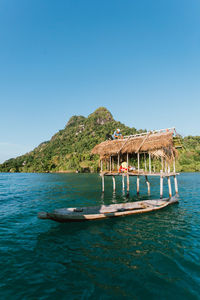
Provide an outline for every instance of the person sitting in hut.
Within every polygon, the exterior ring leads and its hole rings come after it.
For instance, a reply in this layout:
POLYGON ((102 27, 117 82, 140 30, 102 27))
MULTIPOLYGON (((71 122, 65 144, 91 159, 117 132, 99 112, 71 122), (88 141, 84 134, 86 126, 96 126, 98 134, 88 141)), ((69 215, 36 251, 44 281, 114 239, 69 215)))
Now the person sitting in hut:
POLYGON ((122 139, 123 137, 121 133, 119 128, 116 130, 115 130, 113 135, 112 136, 113 140, 118 139, 122 139))
MULTIPOLYGON (((119 169, 119 172, 124 173, 122 172, 127 172, 127 162, 122 162, 122 163, 119 169)), ((128 171, 132 171, 135 170, 135 167, 132 166, 128 166, 128 171)))

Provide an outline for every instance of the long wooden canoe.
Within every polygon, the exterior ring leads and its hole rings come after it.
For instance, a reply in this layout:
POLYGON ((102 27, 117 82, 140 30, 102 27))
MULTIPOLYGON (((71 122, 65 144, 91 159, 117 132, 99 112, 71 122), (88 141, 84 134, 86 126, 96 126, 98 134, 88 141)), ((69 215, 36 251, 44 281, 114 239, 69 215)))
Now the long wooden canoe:
POLYGON ((118 204, 105 205, 97 206, 86 207, 74 208, 65 208, 57 209, 52 212, 42 212, 38 213, 38 218, 43 219, 48 219, 53 220, 59 222, 72 222, 93 220, 102 219, 113 217, 125 216, 126 215, 145 213, 158 210, 163 208, 167 206, 178 202, 178 200, 175 196, 171 198, 167 198, 155 200, 147 200, 134 202, 130 202, 118 204))

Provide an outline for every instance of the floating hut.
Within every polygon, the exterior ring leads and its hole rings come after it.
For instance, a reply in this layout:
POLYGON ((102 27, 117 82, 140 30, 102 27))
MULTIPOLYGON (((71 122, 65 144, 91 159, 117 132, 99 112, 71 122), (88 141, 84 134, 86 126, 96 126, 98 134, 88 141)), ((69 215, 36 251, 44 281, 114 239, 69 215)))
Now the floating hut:
POLYGON ((137 176, 137 192, 139 195, 140 187, 140 180, 141 176, 145 177, 148 194, 150 194, 150 182, 149 178, 152 176, 156 176, 160 177, 160 199, 121 203, 119 204, 103 205, 91 207, 67 208, 63 208, 55 210, 52 212, 40 212, 37 216, 41 219, 50 219, 59 222, 67 222, 84 221, 102 219, 150 212, 167 207, 167 206, 178 202, 177 197, 172 197, 171 178, 174 178, 175 189, 176 195, 178 192, 177 174, 175 167, 175 160, 177 156, 177 151, 174 143, 175 127, 162 130, 152 131, 134 135, 126 136, 122 139, 114 140, 108 140, 101 143, 93 148, 92 153, 100 155, 100 165, 101 169, 100 174, 102 178, 102 191, 103 193, 105 188, 104 183, 105 177, 112 176, 113 182, 113 191, 116 191, 116 176, 121 176, 122 180, 122 187, 125 191, 125 177, 127 181, 127 193, 129 193, 130 185, 129 176, 137 176), (166 176, 168 182, 169 196, 168 198, 163 198, 163 180, 166 176), (129 168, 129 163, 136 160, 136 168, 129 168), (120 168, 121 163, 126 164, 127 168, 120 168))
POLYGON ((148 194, 150 194, 150 177, 155 176, 160 177, 160 198, 163 198, 163 179, 167 178, 168 183, 169 197, 172 198, 171 178, 174 178, 175 192, 178 195, 178 188, 177 177, 178 173, 176 173, 175 161, 178 155, 178 153, 174 144, 174 137, 176 134, 175 128, 168 128, 166 129, 156 130, 138 134, 126 136, 122 139, 110 140, 105 141, 95 146, 92 151, 92 154, 96 154, 100 156, 100 167, 101 169, 100 174, 102 178, 102 193, 105 189, 105 177, 112 176, 113 182, 113 189, 115 192, 116 186, 116 176, 122 176, 122 188, 125 189, 125 176, 127 181, 127 193, 129 193, 130 185, 130 176, 137 176, 137 195, 140 191, 140 180, 141 176, 145 177, 148 194), (122 162, 126 162, 127 167, 122 173, 120 166, 122 162), (134 160, 136 164, 135 168, 129 168, 130 160, 134 160))

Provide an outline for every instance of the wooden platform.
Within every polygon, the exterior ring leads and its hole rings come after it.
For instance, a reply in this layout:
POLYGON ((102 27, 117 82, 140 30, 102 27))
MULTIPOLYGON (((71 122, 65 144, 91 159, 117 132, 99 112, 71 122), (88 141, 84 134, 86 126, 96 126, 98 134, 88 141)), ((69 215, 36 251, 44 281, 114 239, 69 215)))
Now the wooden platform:
POLYGON ((119 176, 123 175, 136 176, 152 176, 165 177, 169 177, 179 175, 179 173, 174 172, 166 173, 162 172, 164 173, 158 173, 160 172, 156 173, 152 172, 153 173, 145 172, 140 172, 136 171, 132 172, 114 172, 104 171, 106 172, 101 172, 100 175, 103 176, 101 175, 108 176, 119 176))
POLYGON ((38 214, 38 218, 43 219, 48 219, 53 220, 59 222, 74 222, 85 221, 110 218, 135 214, 145 213, 158 210, 167 207, 167 206, 178 202, 178 200, 175 196, 171 198, 167 198, 155 200, 147 200, 135 202, 131 202, 118 204, 105 205, 99 206, 86 207, 76 208, 63 208, 55 210, 52 212, 42 212, 38 214))

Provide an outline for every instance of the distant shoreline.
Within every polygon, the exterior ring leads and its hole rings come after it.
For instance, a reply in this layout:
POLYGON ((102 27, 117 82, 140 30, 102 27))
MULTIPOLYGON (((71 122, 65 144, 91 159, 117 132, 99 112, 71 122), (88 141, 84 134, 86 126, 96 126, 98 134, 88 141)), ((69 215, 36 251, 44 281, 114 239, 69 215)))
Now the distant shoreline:
MULTIPOLYGON (((51 172, 53 171, 49 171, 45 172, 0 172, 0 174, 101 174, 98 172, 84 172, 68 171, 59 171, 51 172)), ((179 174, 190 173, 200 173, 200 171, 181 171, 183 172, 178 172, 179 174)))

